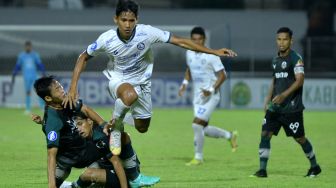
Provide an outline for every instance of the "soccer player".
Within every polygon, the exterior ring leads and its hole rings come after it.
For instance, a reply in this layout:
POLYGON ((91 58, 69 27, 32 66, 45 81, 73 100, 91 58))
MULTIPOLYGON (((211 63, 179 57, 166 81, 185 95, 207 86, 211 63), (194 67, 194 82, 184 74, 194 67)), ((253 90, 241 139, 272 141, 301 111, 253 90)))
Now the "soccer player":
MULTIPOLYGON (((185 73, 185 76, 179 91, 179 96, 182 96, 190 80, 192 80, 194 93, 193 103, 194 107, 194 119, 192 125, 194 132, 194 144, 195 154, 193 159, 185 165, 200 165, 203 161, 203 153, 204 135, 215 138, 224 138, 231 142, 232 151, 235 151, 237 147, 236 139, 237 135, 237 131, 231 132, 209 124, 209 119, 213 111, 214 111, 220 100, 220 94, 219 89, 221 85, 226 79, 226 75, 224 67, 219 57, 211 54, 201 53, 188 50, 186 54, 187 65, 188 67, 185 73)), ((205 32, 202 27, 196 27, 191 30, 191 40, 197 44, 204 46, 206 38, 205 32)))
POLYGON ((36 93, 46 102, 46 106, 44 114, 42 129, 46 136, 47 143, 48 163, 48 181, 49 187, 59 187, 62 183, 69 175, 72 167, 79 168, 83 168, 88 166, 102 157, 106 157, 113 165, 116 173, 120 182, 120 187, 124 188, 127 187, 127 182, 125 173, 121 163, 119 157, 111 154, 105 155, 105 156, 98 152, 95 144, 81 137, 74 120, 75 115, 81 112, 97 123, 103 125, 106 123, 100 116, 87 106, 81 104, 81 100, 77 100, 77 104, 75 109, 70 109, 62 107, 62 102, 65 97, 65 93, 61 84, 52 77, 44 77, 35 81, 34 86, 36 93))
POLYGON ((278 51, 278 55, 272 59, 273 76, 268 96, 266 97, 265 104, 265 109, 266 113, 262 127, 261 138, 259 146, 260 169, 252 176, 259 177, 267 177, 267 173, 266 168, 270 153, 270 141, 273 135, 277 135, 281 127, 283 127, 287 136, 293 137, 298 144, 300 144, 310 163, 310 168, 305 177, 314 177, 321 173, 321 169, 316 160, 315 154, 311 143, 305 136, 303 114, 304 106, 302 100, 302 95, 304 80, 304 65, 301 56, 296 52, 291 49, 293 32, 287 27, 278 28, 276 40, 278 51))
MULTIPOLYGON (((77 181, 71 183, 71 182, 64 181, 61 187, 65 188, 68 187, 87 187, 95 183, 103 185, 106 187, 113 187, 115 188, 120 187, 118 178, 115 173, 113 165, 105 158, 100 159, 89 166, 80 176, 77 181)), ((158 177, 150 176, 146 176, 140 173, 140 163, 136 154, 132 146, 131 140, 129 135, 124 131, 122 134, 122 151, 120 155, 120 158, 123 164, 127 179, 129 180, 129 186, 135 188, 145 186, 150 186, 155 184, 161 179, 158 177)), ((108 147, 109 139, 102 131, 103 127, 94 122, 83 113, 79 111, 74 117, 75 122, 78 129, 79 134, 84 138, 94 141, 97 150, 105 156, 112 154, 108 147)), ((31 119, 38 124, 42 124, 43 120, 40 116, 33 114, 31 119)))
POLYGON ((231 50, 223 48, 216 50, 210 49, 194 43, 189 39, 180 38, 172 35, 170 32, 164 31, 149 25, 137 24, 138 20, 138 6, 133 0, 118 0, 114 21, 118 27, 116 30, 111 29, 100 35, 97 40, 87 47, 87 48, 79 57, 76 63, 73 74, 68 96, 64 102, 64 106, 70 105, 70 109, 74 105, 75 97, 77 94, 77 86, 80 75, 89 59, 102 53, 107 54, 113 63, 113 68, 104 71, 105 76, 110 80, 108 89, 115 101, 115 105, 112 119, 112 123, 116 125, 116 130, 112 131, 111 149, 113 154, 120 154, 120 133, 123 129, 123 125, 122 121, 126 113, 131 110, 135 126, 138 131, 142 133, 146 132, 150 124, 152 114, 151 91, 151 83, 150 79, 152 75, 153 63, 153 56, 151 46, 155 43, 170 43, 188 49, 217 55, 234 57, 237 54, 231 50))
MULTIPOLYGON (((41 61, 40 57, 38 53, 32 50, 32 44, 30 41, 26 41, 24 46, 25 50, 18 55, 17 62, 12 74, 12 86, 14 85, 16 76, 22 68, 22 72, 24 81, 26 95, 25 104, 26 102, 26 107, 25 114, 30 114, 31 112, 31 91, 34 81, 37 79, 38 75, 37 70, 39 70, 43 75, 47 74, 45 72, 45 68, 41 61)), ((39 104, 42 110, 44 106, 44 104, 43 99, 42 101, 40 98, 39 103, 39 104)))

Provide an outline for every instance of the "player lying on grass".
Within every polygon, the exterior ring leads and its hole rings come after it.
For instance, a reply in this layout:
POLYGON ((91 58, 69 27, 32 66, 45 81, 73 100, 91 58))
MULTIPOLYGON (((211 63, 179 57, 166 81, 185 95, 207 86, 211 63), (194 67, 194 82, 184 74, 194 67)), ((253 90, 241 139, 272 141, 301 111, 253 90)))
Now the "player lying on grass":
MULTIPOLYGON (((76 182, 64 182, 62 186, 63 188, 70 187, 87 187, 95 183, 97 183, 106 187, 119 187, 119 181, 114 171, 113 165, 105 158, 103 158, 90 165, 81 175, 76 182)), ((132 146, 130 137, 127 133, 123 133, 121 138, 122 144, 122 151, 119 157, 122 161, 126 174, 127 178, 129 181, 129 185, 133 188, 145 186, 149 186, 159 182, 160 178, 158 177, 145 176, 140 173, 140 163, 134 150, 132 146)), ((85 138, 89 140, 93 140, 97 148, 101 153, 105 153, 105 155, 109 155, 111 153, 108 147, 109 137, 102 133, 103 127, 94 122, 83 113, 79 113, 75 115, 74 119, 80 135, 85 138)), ((38 124, 42 124, 42 119, 40 116, 33 114, 31 119, 38 124)))
POLYGON ((43 99, 46 103, 42 127, 42 129, 46 136, 48 156, 48 183, 49 187, 59 187, 68 176, 70 173, 72 167, 83 168, 88 166, 102 157, 106 157, 113 165, 119 180, 122 188, 127 187, 127 182, 125 173, 119 158, 119 156, 105 155, 98 151, 96 146, 93 142, 81 137, 74 120, 75 115, 81 112, 87 115, 91 119, 99 124, 105 125, 106 123, 98 114, 88 107, 82 104, 80 99, 77 102, 77 106, 73 109, 65 108, 61 105, 66 95, 64 90, 61 84, 51 76, 47 77, 43 77, 35 81, 34 86, 37 95, 43 99))

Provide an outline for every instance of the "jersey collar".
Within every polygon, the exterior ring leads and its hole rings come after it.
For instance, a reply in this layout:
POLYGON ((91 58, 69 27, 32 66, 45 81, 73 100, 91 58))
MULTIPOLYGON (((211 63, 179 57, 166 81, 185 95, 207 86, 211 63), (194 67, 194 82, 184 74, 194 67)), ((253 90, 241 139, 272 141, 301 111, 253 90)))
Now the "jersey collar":
POLYGON ((131 37, 127 40, 122 39, 122 38, 119 32, 119 28, 117 28, 117 35, 120 41, 121 41, 126 44, 127 43, 131 41, 134 37, 136 32, 136 27, 138 26, 135 26, 132 32, 132 33, 131 37))

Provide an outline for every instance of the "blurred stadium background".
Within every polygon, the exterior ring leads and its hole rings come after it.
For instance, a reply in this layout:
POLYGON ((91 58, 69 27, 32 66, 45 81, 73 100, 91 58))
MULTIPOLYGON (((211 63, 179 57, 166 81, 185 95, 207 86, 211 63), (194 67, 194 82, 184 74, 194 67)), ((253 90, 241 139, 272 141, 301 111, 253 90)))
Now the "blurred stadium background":
MULTIPOLYGON (((139 15, 139 23, 148 24, 170 31, 176 35, 188 37, 190 29, 195 26, 203 26, 207 30, 209 46, 213 48, 228 47, 236 51, 239 56, 233 59, 222 59, 230 78, 222 86, 222 98, 219 108, 230 111, 217 110, 212 121, 219 124, 225 120, 223 125, 229 129, 238 129, 241 133, 240 141, 241 151, 234 155, 219 149, 221 145, 215 141, 209 141, 206 147, 207 165, 193 171, 187 171, 183 163, 192 156, 192 131, 189 125, 192 118, 192 108, 180 109, 191 106, 191 90, 182 98, 178 97, 177 92, 183 77, 185 68, 185 50, 169 45, 158 45, 154 48, 155 58, 154 73, 152 81, 152 97, 155 113, 152 124, 156 124, 146 136, 131 131, 136 147, 145 167, 145 171, 162 177, 163 181, 158 187, 308 187, 335 187, 334 177, 336 172, 334 147, 336 142, 333 135, 335 131, 336 89, 336 60, 335 15, 336 1, 329 0, 192 0, 137 0, 141 8, 139 15), (306 107, 307 127, 317 151, 317 157, 322 161, 322 165, 327 172, 317 181, 304 180, 302 184, 297 183, 297 178, 306 172, 306 161, 294 143, 287 148, 290 139, 278 139, 274 141, 274 162, 270 166, 270 171, 275 172, 268 181, 249 180, 245 177, 256 170, 258 163, 257 148, 259 139, 260 123, 263 116, 262 108, 264 99, 270 83, 271 71, 271 59, 276 54, 275 33, 280 26, 289 26, 294 32, 294 42, 293 49, 303 55, 305 66, 304 103, 306 107), (162 148, 164 136, 172 144, 162 148), (288 152, 293 156, 288 163, 288 152), (166 132, 168 126, 173 135, 166 132), (281 161, 285 161, 287 167, 283 167, 281 161), (222 160, 216 157, 224 156, 222 160), (161 148, 156 151, 152 148, 161 148)), ((0 180, 0 187, 20 187, 26 183, 26 187, 46 187, 46 160, 43 136, 39 128, 31 129, 32 124, 28 118, 20 115, 24 112, 10 107, 24 107, 24 90, 22 78, 18 78, 14 88, 10 87, 11 75, 19 52, 23 50, 24 41, 31 40, 34 48, 40 55, 48 73, 57 76, 67 89, 77 56, 104 31, 114 26, 112 21, 117 0, 0 0, 0 109, 4 122, 0 128, 0 150, 4 152, 0 156, 0 166, 6 173, 0 180), (26 176, 17 179, 18 171, 26 176)), ((106 91, 107 81, 101 72, 108 63, 108 59, 103 56, 89 62, 79 84, 80 95, 86 103, 96 107, 105 118, 110 117, 112 101, 106 91)), ((81 172, 75 171, 72 180, 81 172)))

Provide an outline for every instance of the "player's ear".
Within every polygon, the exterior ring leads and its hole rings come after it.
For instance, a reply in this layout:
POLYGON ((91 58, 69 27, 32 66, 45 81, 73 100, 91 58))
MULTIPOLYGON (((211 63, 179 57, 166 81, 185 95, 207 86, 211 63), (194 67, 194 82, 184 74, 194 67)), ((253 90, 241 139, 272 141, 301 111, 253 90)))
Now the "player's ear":
POLYGON ((52 101, 52 97, 48 96, 45 96, 44 99, 46 102, 51 102, 52 101))
POLYGON ((117 20, 118 18, 119 17, 115 16, 113 18, 115 24, 117 24, 117 20))

